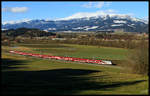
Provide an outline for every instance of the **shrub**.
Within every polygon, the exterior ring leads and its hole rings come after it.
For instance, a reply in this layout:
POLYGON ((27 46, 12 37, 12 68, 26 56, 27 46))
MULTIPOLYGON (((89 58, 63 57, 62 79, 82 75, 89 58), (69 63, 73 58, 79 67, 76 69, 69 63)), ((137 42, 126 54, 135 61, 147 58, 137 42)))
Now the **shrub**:
POLYGON ((131 54, 128 54, 127 62, 123 62, 128 64, 125 64, 126 70, 127 68, 129 72, 140 74, 148 74, 148 63, 149 65, 148 58, 148 52, 149 54, 148 49, 148 42, 144 40, 140 40, 136 49, 135 47, 130 53, 131 54))

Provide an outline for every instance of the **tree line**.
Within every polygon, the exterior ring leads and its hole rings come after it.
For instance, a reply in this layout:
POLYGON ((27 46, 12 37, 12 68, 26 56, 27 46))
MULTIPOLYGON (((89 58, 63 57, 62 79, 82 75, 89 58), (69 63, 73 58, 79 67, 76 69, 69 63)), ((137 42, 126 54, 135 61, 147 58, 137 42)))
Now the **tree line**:
POLYGON ((10 37, 15 37, 19 36, 26 37, 32 37, 30 38, 34 37, 38 37, 47 36, 57 35, 54 33, 50 32, 46 32, 38 29, 32 28, 19 28, 17 29, 11 29, 2 31, 3 34, 10 37))

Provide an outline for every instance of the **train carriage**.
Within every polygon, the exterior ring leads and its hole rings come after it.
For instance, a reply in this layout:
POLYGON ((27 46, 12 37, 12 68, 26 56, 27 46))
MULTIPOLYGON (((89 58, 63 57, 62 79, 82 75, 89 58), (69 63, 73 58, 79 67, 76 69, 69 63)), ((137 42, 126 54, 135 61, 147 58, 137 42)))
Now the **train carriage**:
POLYGON ((94 60, 79 58, 68 57, 56 56, 45 55, 37 54, 28 53, 17 51, 12 51, 12 50, 8 52, 22 55, 34 56, 35 57, 44 58, 53 59, 60 60, 73 61, 82 62, 86 63, 90 63, 103 64, 112 64, 112 62, 110 61, 98 60, 94 60))

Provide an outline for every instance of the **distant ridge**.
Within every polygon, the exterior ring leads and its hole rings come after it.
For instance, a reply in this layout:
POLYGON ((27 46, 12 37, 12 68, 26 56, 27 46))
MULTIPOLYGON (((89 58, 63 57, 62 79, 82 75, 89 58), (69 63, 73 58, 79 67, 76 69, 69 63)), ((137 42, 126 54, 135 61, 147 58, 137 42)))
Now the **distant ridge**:
POLYGON ((28 28, 37 28, 46 31, 90 31, 107 30, 116 30, 120 29, 126 32, 148 32, 148 20, 140 19, 132 17, 128 15, 115 14, 107 15, 100 15, 82 16, 80 17, 81 14, 79 14, 75 16, 71 16, 64 18, 62 18, 54 20, 34 20, 25 20, 14 22, 13 21, 9 22, 4 22, 2 25, 2 29, 14 29, 23 27, 28 28))

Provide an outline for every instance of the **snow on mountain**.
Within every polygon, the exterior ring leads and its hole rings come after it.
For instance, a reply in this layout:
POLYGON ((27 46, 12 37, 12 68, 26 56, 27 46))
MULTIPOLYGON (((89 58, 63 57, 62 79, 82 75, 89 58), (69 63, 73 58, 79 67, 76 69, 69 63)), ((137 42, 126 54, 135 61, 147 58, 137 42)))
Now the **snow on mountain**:
POLYGON ((0 29, 3 30, 8 30, 6 29, 0 29))
POLYGON ((56 28, 48 28, 48 30, 56 30, 56 28))
POLYGON ((1 23, 4 25, 9 24, 15 24, 17 22, 13 21, 6 21, 1 23))
POLYGON ((84 29, 84 27, 78 27, 76 28, 71 28, 75 30, 81 29, 84 29))
POLYGON ((123 24, 113 24, 110 26, 123 26, 123 24))
POLYGON ((131 16, 130 15, 122 14, 111 14, 108 16, 112 17, 116 17, 118 19, 131 19, 131 16))
POLYGON ((89 27, 84 30, 95 29, 99 27, 97 26, 91 26, 93 27, 89 27))
POLYGON ((90 17, 96 17, 101 15, 98 13, 93 13, 83 12, 85 13, 80 12, 80 13, 73 14, 73 15, 68 17, 57 19, 58 20, 69 20, 73 19, 86 18, 88 21, 90 17))
POLYGON ((113 20, 114 23, 128 23, 126 21, 120 20, 113 20))
POLYGON ((135 26, 133 26, 132 24, 127 26, 135 28, 135 26))
POLYGON ((81 29, 85 30, 94 29, 98 28, 100 26, 91 26, 93 27, 87 26, 82 27, 72 28, 72 29, 76 30, 81 29))
POLYGON ((27 19, 15 21, 3 22, 2 27, 2 29, 9 29, 14 28, 14 29, 23 27, 30 28, 36 28, 47 31, 69 31, 67 30, 74 31, 80 31, 84 30, 88 31, 90 30, 94 31, 101 30, 117 29, 121 28, 125 30, 126 31, 132 32, 133 31, 142 31, 146 28, 148 28, 148 22, 145 20, 132 17, 128 15, 122 14, 109 14, 109 15, 105 13, 101 12, 96 12, 98 13, 95 13, 88 15, 90 13, 81 13, 75 14, 71 16, 68 17, 55 20, 35 20, 31 20, 27 19))
POLYGON ((8 24, 15 24, 24 22, 29 23, 30 20, 31 22, 31 19, 25 19, 21 20, 13 21, 8 21, 2 22, 3 25, 8 24))
POLYGON ((99 11, 98 11, 96 12, 91 13, 93 12, 81 12, 74 14, 71 16, 70 16, 63 18, 57 19, 58 21, 61 20, 68 20, 77 19, 86 18, 88 20, 92 17, 96 18, 100 17, 104 19, 104 20, 107 19, 108 14, 112 19, 112 17, 116 17, 118 19, 124 19, 124 18, 128 19, 126 18, 130 19, 131 17, 131 16, 124 14, 119 14, 109 13, 106 11, 107 12, 99 11))
MULTIPOLYGON (((82 13, 82 12, 71 15, 73 16, 64 17, 66 18, 61 18, 53 20, 47 19, 44 20, 40 19, 42 20, 38 19, 41 21, 39 22, 44 24, 49 22, 50 21, 63 21, 61 20, 65 21, 64 20, 66 21, 75 19, 79 19, 90 20, 91 18, 96 19, 100 17, 101 18, 103 18, 103 20, 106 20, 108 15, 110 18, 121 19, 130 19, 130 20, 138 22, 138 21, 143 22, 147 24, 149 22, 147 20, 143 19, 141 19, 135 18, 125 14, 108 14, 104 12, 98 11, 96 12, 90 13, 86 12, 82 13)), ((29 19, 22 19, 24 20, 10 21, 2 22, 3 25, 8 24, 15 24, 24 22, 28 23, 33 20, 29 19)), ((127 21, 120 21, 120 23, 124 23, 127 21)), ((115 21, 113 22, 119 23, 119 21, 115 21)))
POLYGON ((146 23, 144 24, 148 24, 148 19, 141 19, 133 17, 134 18, 131 18, 132 21, 141 22, 146 23))

